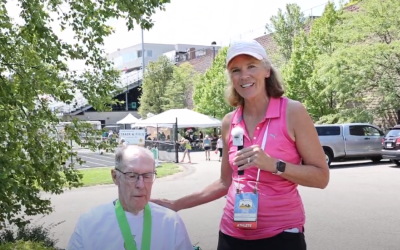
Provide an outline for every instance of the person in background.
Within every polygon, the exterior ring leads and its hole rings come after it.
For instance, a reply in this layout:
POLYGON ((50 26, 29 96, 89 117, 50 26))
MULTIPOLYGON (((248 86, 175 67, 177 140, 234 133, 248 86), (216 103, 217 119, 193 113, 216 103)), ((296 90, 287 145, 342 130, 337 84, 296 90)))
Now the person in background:
POLYGON ((203 141, 203 148, 205 151, 206 160, 209 160, 210 162, 210 156, 211 144, 211 140, 208 135, 206 135, 203 141))
POLYGON ((220 178, 202 190, 175 200, 156 199, 152 201, 176 211, 201 205, 218 199, 226 195, 226 204, 223 212, 218 239, 218 245, 213 249, 222 250, 241 250, 245 249, 258 250, 306 250, 306 244, 304 232, 305 214, 303 203, 298 190, 299 185, 308 187, 323 189, 329 184, 329 170, 322 147, 312 120, 306 109, 300 102, 283 97, 283 82, 277 70, 273 67, 265 49, 255 40, 239 41, 231 44, 227 52, 226 65, 230 80, 226 93, 228 103, 237 109, 223 117, 222 126, 223 151, 220 178), (243 149, 237 150, 241 140, 240 133, 243 132, 243 149), (244 169, 244 174, 238 171, 244 169))
POLYGON ((191 163, 191 160, 190 153, 192 149, 190 142, 188 139, 184 139, 181 144, 183 145, 185 149, 182 160, 181 161, 183 164, 186 154, 188 157, 188 163, 191 163))
POLYGON ((216 146, 218 151, 219 151, 219 160, 220 162, 222 158, 223 148, 223 142, 222 137, 223 136, 219 135, 216 146))
POLYGON ((165 249, 178 250, 189 250, 193 248, 187 232, 184 223, 177 213, 173 211, 153 203, 149 201, 151 194, 153 184, 156 178, 155 162, 151 152, 147 149, 134 145, 128 145, 118 149, 115 156, 116 164, 115 169, 111 169, 111 177, 118 188, 118 199, 114 201, 98 206, 80 216, 68 245, 67 250, 97 250, 101 249, 118 250, 132 249, 161 250, 165 249))

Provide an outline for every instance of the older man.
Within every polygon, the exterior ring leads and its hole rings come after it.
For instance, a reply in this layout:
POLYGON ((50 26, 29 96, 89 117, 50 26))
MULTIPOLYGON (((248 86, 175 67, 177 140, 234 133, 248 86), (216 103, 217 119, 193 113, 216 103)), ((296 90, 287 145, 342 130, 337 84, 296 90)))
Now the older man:
POLYGON ((150 151, 144 148, 132 145, 121 147, 116 153, 115 157, 116 161, 116 165, 115 169, 111 170, 111 175, 114 182, 118 187, 118 200, 94 208, 81 216, 78 221, 74 232, 67 248, 69 250, 77 250, 81 249, 90 250, 134 250, 138 249, 147 250, 156 250, 160 249, 171 250, 189 250, 194 249, 192 245, 183 222, 177 213, 153 203, 149 203, 153 183, 156 177, 155 163, 150 151))

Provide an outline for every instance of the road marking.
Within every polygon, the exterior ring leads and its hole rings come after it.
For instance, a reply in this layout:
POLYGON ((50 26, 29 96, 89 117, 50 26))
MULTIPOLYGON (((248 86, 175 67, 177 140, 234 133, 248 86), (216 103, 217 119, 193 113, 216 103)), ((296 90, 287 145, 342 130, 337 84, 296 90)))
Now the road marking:
POLYGON ((89 161, 84 161, 87 163, 96 164, 97 165, 104 166, 106 165, 94 162, 89 161))
POLYGON ((114 161, 104 160, 96 158, 86 156, 82 157, 82 161, 83 160, 86 158, 93 159, 97 161, 101 161, 106 162, 110 164, 114 164, 115 162, 114 161))

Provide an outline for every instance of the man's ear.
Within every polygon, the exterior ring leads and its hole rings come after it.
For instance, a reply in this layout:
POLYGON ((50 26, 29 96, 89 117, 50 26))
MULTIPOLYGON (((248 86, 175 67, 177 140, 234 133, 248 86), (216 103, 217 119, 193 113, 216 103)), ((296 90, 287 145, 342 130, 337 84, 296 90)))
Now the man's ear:
POLYGON ((115 169, 111 169, 111 176, 114 183, 114 184, 119 185, 119 179, 117 175, 118 174, 116 170, 115 169))

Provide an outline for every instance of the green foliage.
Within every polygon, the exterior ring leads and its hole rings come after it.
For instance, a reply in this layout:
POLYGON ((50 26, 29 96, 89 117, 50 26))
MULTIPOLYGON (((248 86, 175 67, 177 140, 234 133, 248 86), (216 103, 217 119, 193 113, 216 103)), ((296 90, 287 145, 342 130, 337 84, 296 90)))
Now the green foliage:
MULTIPOLYGON (((147 30, 152 27, 151 14, 158 8, 162 9, 167 0, 152 0, 134 1, 112 0, 94 1, 78 0, 74 1, 44 0, 18 0, 17 3, 21 9, 20 15, 22 22, 17 22, 9 17, 6 6, 10 1, 0 1, 0 121, 0 216, 0 229, 6 222, 20 226, 26 223, 25 215, 45 214, 52 211, 50 200, 42 197, 40 191, 61 194, 64 186, 75 187, 79 185, 80 176, 72 164, 67 167, 61 167, 62 162, 70 158, 75 162, 81 162, 71 150, 69 139, 78 144, 84 144, 90 148, 97 148, 96 133, 90 126, 75 121, 73 126, 65 128, 65 140, 56 140, 55 137, 58 133, 56 129, 59 119, 49 107, 49 101, 40 97, 47 94, 53 100, 70 104, 74 98, 74 93, 80 92, 97 111, 107 110, 110 104, 116 104, 113 95, 117 90, 115 84, 119 79, 119 72, 115 71, 112 64, 107 60, 102 46, 105 38, 113 33, 112 28, 105 23, 112 18, 125 18, 129 29, 133 29, 135 22, 147 30), (53 31, 51 26, 58 23, 61 30, 70 29, 76 39, 71 43, 63 42, 53 31), (66 62, 71 62, 75 60, 83 60, 88 68, 81 72, 70 71, 66 62), (83 142, 81 133, 88 135, 83 142), (53 20, 54 15, 59 19, 53 20)), ((107 147, 105 143, 101 147, 107 147)))
POLYGON ((316 121, 322 116, 329 115, 335 112, 337 100, 334 91, 325 90, 330 79, 322 79, 316 76, 316 70, 319 69, 318 64, 320 60, 326 60, 334 50, 334 45, 338 42, 338 38, 332 35, 334 28, 340 20, 339 12, 336 11, 333 3, 328 3, 322 16, 313 22, 310 33, 307 36, 304 31, 294 38, 293 49, 290 59, 283 69, 283 74, 286 84, 286 92, 288 97, 302 102, 307 108, 312 118, 316 121))
POLYGON ((193 97, 194 102, 195 106, 195 110, 200 113, 208 115, 216 118, 221 119, 228 113, 234 109, 228 105, 224 98, 226 88, 229 81, 225 72, 225 63, 227 51, 227 47, 221 49, 215 58, 212 65, 200 79, 196 82, 193 97))
POLYGON ((139 97, 140 106, 138 111, 141 116, 145 118, 149 112, 154 114, 158 114, 164 111, 163 107, 168 103, 164 97, 163 99, 167 87, 167 83, 173 79, 174 65, 166 56, 162 56, 155 62, 150 62, 146 68, 145 74, 141 88, 142 92, 140 99, 139 97))
POLYGON ((344 7, 348 7, 356 4, 362 1, 363 0, 350 0, 349 2, 344 5, 344 7))
POLYGON ((370 0, 368 1, 358 1, 359 11, 355 12, 349 12, 342 9, 336 10, 333 3, 328 3, 322 17, 313 21, 309 34, 299 33, 293 40, 293 48, 290 59, 283 69, 287 95, 304 103, 311 115, 317 123, 372 122, 380 121, 385 126, 392 126, 396 121, 395 114, 400 108, 400 42, 400 21, 398 17, 400 6, 397 0, 370 0))
POLYGON ((360 3, 360 11, 356 13, 345 13, 343 22, 337 27, 336 32, 342 39, 342 44, 337 45, 338 49, 330 56, 320 62, 318 75, 323 79, 331 79, 326 89, 328 91, 335 91, 341 104, 341 112, 336 115, 340 117, 345 109, 349 109, 343 116, 350 120, 369 120, 381 120, 384 126, 393 126, 396 122, 392 115, 400 108, 400 68, 399 64, 400 56, 400 22, 398 18, 400 7, 397 0, 380 1, 376 0, 371 0, 360 3))
POLYGON ((271 23, 266 25, 267 32, 270 32, 276 44, 278 49, 278 53, 281 57, 275 56, 278 61, 278 64, 285 63, 291 58, 292 48, 294 38, 301 32, 303 32, 307 24, 307 19, 301 11, 300 7, 296 4, 287 4, 285 13, 280 9, 278 10, 278 14, 270 18, 271 23))
POLYGON ((18 242, 2 244, 0 244, 0 248, 3 250, 53 250, 56 248, 51 247, 47 247, 42 244, 42 243, 26 241, 18 241, 18 242))
MULTIPOLYGON (((37 247, 32 249, 55 249, 58 240, 52 238, 51 229, 59 225, 64 222, 59 223, 50 225, 46 228, 42 225, 37 225, 23 226, 18 228, 14 231, 9 228, 4 230, 0 234, 0 249, 9 249, 4 246, 14 246, 37 247)), ((20 248, 23 249, 29 249, 31 248, 20 248)))
POLYGON ((164 99, 165 103, 163 110, 188 108, 192 106, 191 102, 194 85, 197 82, 200 75, 196 72, 191 64, 186 62, 177 67, 174 67, 173 75, 171 80, 167 84, 163 99, 164 99))

